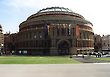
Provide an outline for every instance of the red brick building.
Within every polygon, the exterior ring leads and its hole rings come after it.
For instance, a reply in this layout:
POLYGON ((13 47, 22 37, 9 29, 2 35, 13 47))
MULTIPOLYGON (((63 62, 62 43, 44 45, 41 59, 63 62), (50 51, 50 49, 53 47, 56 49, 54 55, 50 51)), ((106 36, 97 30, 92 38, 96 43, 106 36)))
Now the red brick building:
POLYGON ((35 55, 66 55, 80 53, 85 53, 90 52, 94 50, 94 33, 92 28, 93 26, 91 22, 86 20, 85 19, 83 16, 70 10, 70 9, 62 7, 49 7, 51 8, 47 8, 40 10, 36 13, 28 17, 26 21, 22 22, 19 26, 19 32, 13 35, 8 37, 10 37, 10 42, 13 42, 9 45, 11 45, 11 51, 14 50, 16 51, 16 54, 20 54, 35 55), (13 37, 15 38, 12 38, 13 37))

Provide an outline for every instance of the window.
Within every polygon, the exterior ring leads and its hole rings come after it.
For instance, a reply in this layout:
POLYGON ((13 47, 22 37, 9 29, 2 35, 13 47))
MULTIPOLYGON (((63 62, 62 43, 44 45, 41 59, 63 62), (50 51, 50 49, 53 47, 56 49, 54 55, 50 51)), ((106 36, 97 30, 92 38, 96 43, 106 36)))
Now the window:
POLYGON ((71 24, 69 24, 69 33, 67 34, 71 35, 71 24))

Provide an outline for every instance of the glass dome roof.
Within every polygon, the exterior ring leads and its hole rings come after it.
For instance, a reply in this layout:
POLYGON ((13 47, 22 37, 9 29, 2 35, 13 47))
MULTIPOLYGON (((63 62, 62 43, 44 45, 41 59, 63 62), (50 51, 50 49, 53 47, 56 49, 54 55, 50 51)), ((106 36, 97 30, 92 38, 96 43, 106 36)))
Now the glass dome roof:
POLYGON ((45 12, 54 11, 52 12, 56 11, 69 12, 73 12, 73 11, 67 8, 61 7, 49 7, 51 8, 46 8, 39 11, 37 12, 40 13, 45 12))
POLYGON ((61 7, 47 7, 49 8, 45 8, 40 10, 36 13, 27 18, 27 20, 30 19, 34 18, 38 16, 44 15, 47 14, 45 15, 49 14, 47 15, 51 14, 55 15, 58 14, 62 14, 71 15, 72 17, 72 15, 77 17, 80 18, 84 19, 84 17, 83 16, 79 14, 74 12, 71 10, 67 8, 61 7))

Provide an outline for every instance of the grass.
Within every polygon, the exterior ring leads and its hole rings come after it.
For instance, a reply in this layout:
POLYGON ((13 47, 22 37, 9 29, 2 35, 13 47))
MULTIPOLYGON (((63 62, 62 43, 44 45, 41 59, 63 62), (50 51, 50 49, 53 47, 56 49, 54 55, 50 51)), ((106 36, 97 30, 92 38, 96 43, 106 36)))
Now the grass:
POLYGON ((75 64, 73 63, 77 64, 75 63, 81 63, 77 61, 72 58, 70 58, 67 56, 0 56, 0 64, 75 64))

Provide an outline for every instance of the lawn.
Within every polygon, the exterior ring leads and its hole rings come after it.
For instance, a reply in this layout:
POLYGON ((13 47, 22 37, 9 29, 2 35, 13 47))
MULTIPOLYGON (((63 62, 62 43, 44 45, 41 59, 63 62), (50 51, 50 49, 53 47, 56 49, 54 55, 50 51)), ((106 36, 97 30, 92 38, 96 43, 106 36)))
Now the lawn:
POLYGON ((69 56, 0 56, 0 64, 75 64, 73 63, 77 64, 75 63, 81 63, 77 61, 72 58, 69 58, 69 56))

